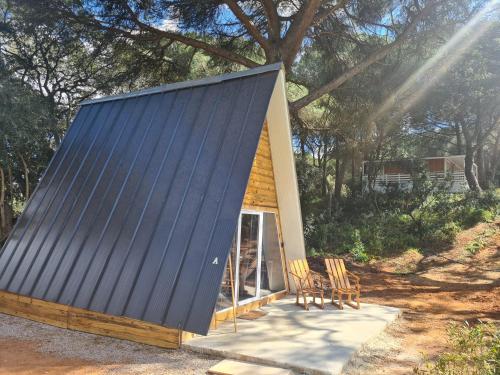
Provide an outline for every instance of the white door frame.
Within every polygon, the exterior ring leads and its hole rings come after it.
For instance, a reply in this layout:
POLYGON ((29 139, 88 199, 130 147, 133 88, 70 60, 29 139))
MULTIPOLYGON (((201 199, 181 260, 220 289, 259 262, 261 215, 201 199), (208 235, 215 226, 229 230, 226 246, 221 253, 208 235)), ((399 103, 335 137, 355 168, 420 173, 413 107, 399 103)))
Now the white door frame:
POLYGON ((260 294, 261 274, 262 252, 263 228, 263 216, 264 212, 260 211, 249 210, 245 209, 246 210, 241 210, 238 221, 237 246, 236 260, 235 275, 235 300, 236 304, 240 306, 257 300, 261 298, 260 294), (256 289, 255 297, 245 299, 244 301, 239 302, 239 271, 240 257, 241 235, 241 223, 243 214, 255 215, 259 217, 258 238, 257 260, 256 289))

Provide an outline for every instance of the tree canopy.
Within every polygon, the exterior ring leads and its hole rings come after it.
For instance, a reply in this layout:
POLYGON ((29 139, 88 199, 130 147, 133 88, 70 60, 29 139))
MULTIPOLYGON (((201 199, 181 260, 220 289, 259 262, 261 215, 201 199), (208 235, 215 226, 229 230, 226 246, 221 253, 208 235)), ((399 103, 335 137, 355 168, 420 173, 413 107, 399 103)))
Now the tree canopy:
MULTIPOLYGON (((363 160, 372 161, 458 154, 465 154, 468 185, 475 191, 498 185, 500 148, 499 111, 500 12, 498 2, 482 0, 261 0, 0 0, 1 110, 0 200, 3 216, 16 211, 30 195, 83 99, 248 68, 282 61, 286 74, 304 222, 328 221, 341 211, 343 202, 362 195, 361 167, 363 160), (479 167, 477 176, 473 173, 474 163, 479 167)), ((4 234, 9 220, 3 219, 4 234)))

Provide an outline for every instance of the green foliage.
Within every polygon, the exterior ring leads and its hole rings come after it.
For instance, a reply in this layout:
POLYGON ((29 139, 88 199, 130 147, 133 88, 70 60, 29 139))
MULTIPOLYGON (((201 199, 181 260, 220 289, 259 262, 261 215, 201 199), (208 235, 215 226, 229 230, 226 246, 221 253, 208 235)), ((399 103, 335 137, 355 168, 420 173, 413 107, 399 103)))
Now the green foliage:
MULTIPOLYGON (((445 223, 442 227, 438 228, 440 229, 434 230, 430 229, 424 238, 426 239, 428 243, 438 245, 442 245, 451 244, 455 241, 456 236, 461 230, 460 225, 453 221, 445 223)), ((432 224, 429 222, 430 226, 432 224)))
POLYGON ((466 321, 464 325, 451 324, 448 329, 448 340, 451 347, 451 350, 439 356, 435 363, 429 362, 420 368, 414 370, 415 374, 422 375, 430 374, 437 375, 491 375, 498 374, 500 370, 500 333, 498 327, 492 324, 480 323, 471 327, 466 321))
POLYGON ((475 240, 466 245, 465 250, 472 255, 474 255, 475 254, 485 246, 485 244, 480 238, 479 240, 475 240))
POLYGON ((352 239, 353 245, 350 250, 350 253, 356 261, 365 262, 369 260, 369 258, 365 251, 365 248, 363 243, 361 240, 360 231, 357 229, 355 229, 352 234, 352 239))
POLYGON ((488 239, 493 236, 496 232, 496 230, 494 229, 488 229, 478 235, 475 239, 470 242, 465 246, 465 250, 468 254, 473 255, 475 254, 483 248, 488 245, 488 239))
POLYGON ((402 253, 411 248, 417 248, 438 250, 452 244, 460 231, 480 222, 491 221, 499 212, 500 196, 492 192, 451 194, 422 178, 419 182, 415 180, 414 189, 407 191, 389 190, 387 194, 373 193, 361 197, 357 196, 346 197, 330 217, 326 211, 324 202, 319 200, 310 210, 305 222, 305 233, 308 247, 316 249, 316 252, 326 252, 338 254, 350 254, 356 260, 364 262, 374 257, 381 257, 402 253))
POLYGON ((4 66, 0 66, 0 166, 6 175, 8 170, 12 171, 12 182, 6 192, 8 199, 13 203, 14 199, 26 199, 24 187, 31 181, 38 181, 53 153, 53 128, 54 118, 47 105, 45 98, 18 79, 9 75, 4 66), (27 168, 22 164, 26 162, 27 168))

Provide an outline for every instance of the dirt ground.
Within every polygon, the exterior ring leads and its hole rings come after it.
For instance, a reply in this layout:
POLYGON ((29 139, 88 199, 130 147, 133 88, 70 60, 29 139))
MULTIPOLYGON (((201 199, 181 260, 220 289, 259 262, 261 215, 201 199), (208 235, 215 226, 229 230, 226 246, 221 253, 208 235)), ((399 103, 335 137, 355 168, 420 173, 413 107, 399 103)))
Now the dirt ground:
POLYGON ((220 359, 203 356, 181 350, 167 350, 137 343, 62 329, 11 316, 0 314, 0 375, 23 374, 35 375, 42 374, 69 374, 73 375, 96 374, 149 374, 153 375, 176 374, 205 374, 207 369, 217 363, 220 359))
MULTIPOLYGON (((403 316, 382 334, 368 343, 346 371, 347 374, 409 374, 426 357, 431 358, 446 349, 445 330, 450 321, 500 320, 500 221, 490 224, 482 224, 460 234, 454 247, 437 255, 421 255, 417 253, 410 253, 391 259, 359 267, 351 266, 362 278, 362 301, 400 307, 403 311, 403 316), (483 233, 496 231, 486 242, 486 246, 472 257, 468 254, 464 247, 483 233)), ((182 351, 170 351, 125 341, 65 330, 22 319, 0 314, 0 374, 75 374, 202 374, 219 360, 182 351)))
POLYGON ((481 224, 460 234, 453 248, 438 255, 416 257, 412 255, 410 261, 407 255, 377 263, 370 268, 366 267, 356 269, 361 275, 364 300, 368 302, 394 306, 403 309, 403 317, 390 327, 379 337, 369 343, 346 372, 350 374, 408 374, 426 358, 430 359, 447 349, 446 329, 451 321, 459 323, 467 321, 473 324, 478 321, 500 321, 500 222, 489 224, 481 224), (466 245, 486 232, 490 233, 496 232, 485 241, 485 247, 472 257, 465 249, 466 245), (412 260, 417 271, 406 275, 398 275, 393 271, 405 267, 410 269, 412 260))

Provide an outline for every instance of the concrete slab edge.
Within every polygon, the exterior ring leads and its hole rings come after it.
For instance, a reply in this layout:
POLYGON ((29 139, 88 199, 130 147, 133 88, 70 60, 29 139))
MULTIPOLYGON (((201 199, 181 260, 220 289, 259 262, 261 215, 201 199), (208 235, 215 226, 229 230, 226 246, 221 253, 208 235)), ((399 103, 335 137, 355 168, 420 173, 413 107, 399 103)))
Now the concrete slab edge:
POLYGON ((364 343, 352 354, 350 358, 342 367, 340 374, 344 374, 346 370, 350 367, 359 356, 359 353, 365 349, 368 343, 369 342, 376 337, 386 330, 387 328, 388 327, 396 322, 402 317, 403 313, 401 309, 393 307, 396 311, 397 309, 397 314, 395 318, 391 321, 386 322, 386 323, 384 327, 380 332, 375 335, 372 336, 364 343))
MULTIPOLYGON (((204 348, 189 345, 189 343, 183 343, 182 348, 188 351, 194 352, 202 354, 231 359, 252 363, 289 369, 300 374, 315 375, 338 375, 328 371, 321 371, 316 369, 303 367, 299 367, 283 362, 260 358, 237 353, 234 353, 223 350, 204 348)), ((343 366, 339 374, 343 374, 358 356, 359 352, 365 348, 368 342, 387 329, 387 327, 396 322, 402 315, 402 310, 398 308, 393 308, 398 311, 395 319, 387 322, 382 330, 376 334, 372 336, 353 353, 349 359, 343 366)))
POLYGON ((206 355, 211 355, 229 359, 239 360, 240 361, 263 365, 288 369, 300 374, 315 375, 331 375, 331 373, 327 371, 319 371, 314 369, 292 366, 288 364, 283 362, 265 359, 231 352, 191 346, 188 344, 183 344, 182 348, 186 350, 206 355))

